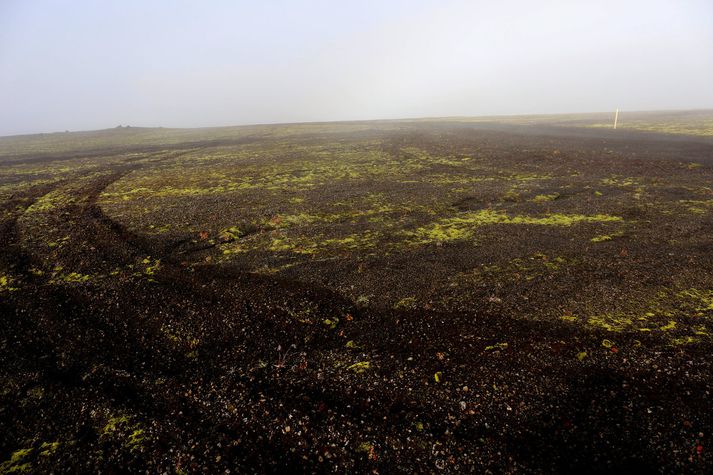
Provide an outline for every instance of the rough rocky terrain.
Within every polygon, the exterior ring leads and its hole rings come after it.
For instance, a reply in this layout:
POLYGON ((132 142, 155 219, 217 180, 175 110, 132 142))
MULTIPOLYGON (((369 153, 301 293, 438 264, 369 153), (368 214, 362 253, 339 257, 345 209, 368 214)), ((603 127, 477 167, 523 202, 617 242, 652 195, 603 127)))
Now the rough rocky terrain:
POLYGON ((620 473, 625 472, 710 473, 713 424, 711 348, 713 309, 713 141, 707 135, 663 135, 641 118, 639 130, 609 130, 600 126, 566 127, 556 121, 410 121, 268 126, 184 131, 126 128, 103 132, 0 138, 0 473, 44 472, 253 473, 329 472, 346 473, 620 473))

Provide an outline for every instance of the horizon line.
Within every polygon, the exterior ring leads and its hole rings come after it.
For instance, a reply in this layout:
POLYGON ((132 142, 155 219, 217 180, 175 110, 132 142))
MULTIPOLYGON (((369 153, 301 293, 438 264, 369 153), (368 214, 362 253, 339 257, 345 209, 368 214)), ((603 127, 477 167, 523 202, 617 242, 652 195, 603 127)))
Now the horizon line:
MULTIPOLYGON (((463 119, 516 118, 562 116, 581 115, 614 114, 616 109, 610 110, 576 112, 542 113, 504 114, 468 115, 429 116, 390 118, 355 119, 301 121, 289 122, 260 122, 239 124, 186 127, 169 127, 157 125, 147 126, 137 126, 120 124, 116 126, 94 129, 54 131, 50 132, 33 132, 5 135, 0 135, 0 139, 50 135, 86 133, 109 131, 120 129, 154 129, 177 130, 223 129, 230 128, 300 125, 342 124, 372 122, 394 122, 463 119)), ((682 112, 698 112, 713 111, 713 106, 708 107, 680 109, 652 109, 632 110, 618 109, 620 115, 624 113, 659 113, 682 112)))

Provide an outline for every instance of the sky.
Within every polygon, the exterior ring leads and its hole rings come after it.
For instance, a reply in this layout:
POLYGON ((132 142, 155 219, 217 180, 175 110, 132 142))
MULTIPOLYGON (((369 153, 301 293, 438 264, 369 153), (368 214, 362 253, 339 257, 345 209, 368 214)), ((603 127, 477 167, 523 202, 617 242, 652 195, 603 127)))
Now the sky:
POLYGON ((579 112, 713 108, 713 0, 486 0, 193 0, 0 0, 0 135, 109 128, 119 125, 181 127, 236 125, 260 123, 579 112))

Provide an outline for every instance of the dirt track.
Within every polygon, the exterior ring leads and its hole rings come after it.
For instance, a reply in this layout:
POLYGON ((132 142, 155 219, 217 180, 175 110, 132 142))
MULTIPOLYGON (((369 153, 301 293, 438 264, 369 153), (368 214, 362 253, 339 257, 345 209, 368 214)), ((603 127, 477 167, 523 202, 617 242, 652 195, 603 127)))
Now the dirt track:
MULTIPOLYGON (((166 236, 141 233, 111 215, 98 202, 101 194, 123 179, 225 143, 200 142, 169 149, 133 149, 139 158, 118 154, 90 169, 47 184, 31 185, 12 193, 0 206, 0 263, 11 279, 0 295, 0 357, 3 385, 0 395, 0 453, 3 472, 23 466, 28 472, 220 472, 418 472, 610 472, 650 471, 707 473, 713 469, 709 450, 712 430, 710 339, 703 338, 689 345, 670 345, 656 335, 629 330, 613 334, 603 329, 546 319, 528 320, 506 305, 487 304, 467 311, 436 305, 414 308, 359 304, 336 284, 319 285, 339 263, 313 278, 287 273, 259 274, 239 260, 220 263, 204 259, 224 244, 186 233, 166 236), (53 192, 62 194, 44 209, 37 208, 53 192)), ((708 282, 710 266, 710 223, 703 220, 686 249, 687 265, 677 259, 632 263, 632 275, 624 278, 619 264, 580 264, 580 280, 635 279, 662 263, 677 273, 701 271, 700 283, 708 282)), ((613 150, 655 154, 655 164, 668 174, 667 162, 686 156, 710 176, 713 146, 703 141, 654 141, 646 134, 606 144, 613 150)), ((592 131, 592 137, 524 135, 520 129, 485 133, 494 149, 501 140, 542 148, 553 147, 567 159, 577 150, 597 150, 603 137, 592 131)), ((533 289, 532 301, 557 299, 559 294, 545 296, 547 281, 511 287, 512 296, 533 289)), ((441 244, 403 256, 471 255, 441 244)), ((572 294, 579 289, 571 274, 551 277, 552 286, 568 285, 572 294)), ((450 130, 465 145, 484 140, 468 130, 450 130)), ((398 266, 400 256, 377 261, 388 286, 388 265, 398 266)), ((412 140, 415 132, 390 132, 394 144, 412 140)), ((12 164, 27 163, 32 157, 15 157, 12 164)), ((528 231, 531 242, 548 239, 528 231)), ((635 242, 626 251, 637 256, 635 242)))

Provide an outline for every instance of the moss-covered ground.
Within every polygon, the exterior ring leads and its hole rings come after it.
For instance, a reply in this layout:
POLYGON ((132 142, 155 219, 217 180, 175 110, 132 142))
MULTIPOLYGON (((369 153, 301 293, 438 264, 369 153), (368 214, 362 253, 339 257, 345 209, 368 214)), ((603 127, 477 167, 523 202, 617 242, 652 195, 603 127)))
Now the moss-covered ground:
POLYGON ((711 351, 713 324, 713 143, 702 133, 681 137, 681 131, 708 130, 708 115, 642 115, 637 130, 607 130, 598 116, 309 124, 190 130, 126 128, 103 132, 0 138, 0 427, 0 473, 141 471, 179 473, 212 472, 398 472, 525 471, 546 472, 654 470, 703 473, 711 470, 710 436, 713 431, 711 351))

